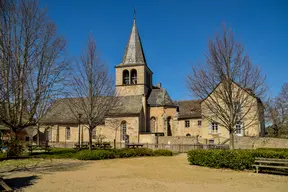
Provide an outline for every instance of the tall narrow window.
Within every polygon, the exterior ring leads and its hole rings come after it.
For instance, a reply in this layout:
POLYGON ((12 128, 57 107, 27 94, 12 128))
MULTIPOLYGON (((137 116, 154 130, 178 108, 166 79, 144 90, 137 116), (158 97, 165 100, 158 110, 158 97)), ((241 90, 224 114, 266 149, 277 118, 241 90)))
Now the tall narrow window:
POLYGON ((131 84, 137 84, 137 72, 134 68, 132 71, 131 69, 131 84))
POLYGON ((66 127, 66 140, 70 140, 71 138, 71 132, 70 127, 66 127))
POLYGON ((96 139, 96 129, 95 127, 92 131, 92 139, 96 139))
POLYGON ((190 127, 190 122, 191 121, 187 120, 185 122, 185 127, 188 128, 190 127))
POLYGON ((123 73, 123 83, 124 85, 128 85, 129 83, 129 71, 128 70, 124 70, 123 73))
POLYGON ((171 116, 167 117, 167 136, 172 136, 171 123, 171 117, 169 117, 171 116))
POLYGON ((155 131, 156 123, 156 118, 155 117, 151 117, 150 122, 150 131, 153 133, 157 131, 155 131))
POLYGON ((127 129, 127 125, 126 121, 123 121, 121 124, 121 136, 120 134, 121 140, 125 140, 126 139, 127 129))

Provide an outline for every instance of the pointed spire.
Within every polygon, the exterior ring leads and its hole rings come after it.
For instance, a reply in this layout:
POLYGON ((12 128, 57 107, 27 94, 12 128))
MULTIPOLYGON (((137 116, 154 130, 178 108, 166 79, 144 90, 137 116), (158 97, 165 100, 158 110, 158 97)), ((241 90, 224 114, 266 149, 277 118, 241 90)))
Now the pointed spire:
POLYGON ((140 37, 137 29, 136 22, 136 12, 134 8, 134 20, 132 29, 128 43, 126 47, 126 48, 122 62, 122 65, 139 64, 145 64, 146 66, 146 61, 144 53, 142 46, 140 37))

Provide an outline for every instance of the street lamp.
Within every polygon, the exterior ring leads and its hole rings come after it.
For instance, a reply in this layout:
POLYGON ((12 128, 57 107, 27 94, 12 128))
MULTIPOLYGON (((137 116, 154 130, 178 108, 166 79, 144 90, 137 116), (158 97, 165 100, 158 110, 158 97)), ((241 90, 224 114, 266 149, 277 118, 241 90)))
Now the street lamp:
POLYGON ((80 148, 80 127, 82 114, 80 113, 78 113, 78 144, 80 148))

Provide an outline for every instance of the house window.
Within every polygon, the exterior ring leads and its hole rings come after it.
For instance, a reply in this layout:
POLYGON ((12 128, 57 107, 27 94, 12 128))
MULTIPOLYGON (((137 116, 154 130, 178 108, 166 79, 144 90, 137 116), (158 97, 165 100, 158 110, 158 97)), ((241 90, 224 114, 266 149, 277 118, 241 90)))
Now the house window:
POLYGON ((191 121, 187 120, 185 122, 185 127, 188 128, 190 127, 190 122, 191 121))
POLYGON ((192 136, 188 133, 185 135, 188 137, 192 136))
POLYGON ((124 70, 123 73, 123 83, 124 85, 128 85, 129 83, 129 71, 128 70, 124 70))
POLYGON ((137 84, 137 72, 134 68, 132 71, 131 69, 131 84, 137 84))
POLYGON ((241 135, 242 133, 242 123, 238 121, 235 126, 236 132, 237 135, 241 135))
POLYGON ((95 127, 92 131, 92 139, 96 139, 96 129, 95 127))
POLYGON ((218 123, 214 122, 212 122, 211 127, 212 134, 213 133, 218 133, 218 123))
POLYGON ((121 137, 120 135, 121 139, 121 140, 125 140, 126 139, 127 129, 127 125, 126 121, 123 121, 121 124, 121 137))
POLYGON ((209 144, 214 144, 214 140, 209 140, 209 144))
POLYGON ((202 121, 200 120, 198 120, 198 127, 201 127, 202 123, 202 121))
POLYGON ((66 127, 66 140, 70 140, 71 136, 71 132, 70 127, 66 127))

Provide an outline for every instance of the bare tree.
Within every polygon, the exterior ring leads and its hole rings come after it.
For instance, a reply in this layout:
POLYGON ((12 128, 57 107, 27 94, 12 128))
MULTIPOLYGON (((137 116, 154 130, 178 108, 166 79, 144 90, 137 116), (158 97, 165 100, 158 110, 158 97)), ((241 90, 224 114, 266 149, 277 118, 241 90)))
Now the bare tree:
POLYGON ((99 125, 103 124, 105 118, 108 113, 116 104, 115 90, 114 88, 113 79, 109 76, 107 67, 105 63, 101 61, 100 57, 97 52, 96 47, 96 42, 91 35, 88 40, 87 46, 87 50, 81 54, 80 58, 77 62, 77 68, 73 75, 71 96, 78 99, 70 99, 69 105, 71 110, 76 118, 80 114, 82 114, 82 122, 86 125, 89 132, 89 148, 91 151, 92 143, 92 131, 99 125))
POLYGON ((244 128, 246 129, 253 125, 259 113, 254 113, 255 108, 259 110, 258 105, 260 101, 259 99, 265 92, 264 79, 259 68, 253 66, 248 55, 244 53, 243 45, 235 41, 233 33, 224 26, 220 34, 216 34, 215 39, 209 40, 208 43, 208 51, 206 55, 206 62, 202 65, 192 67, 192 72, 187 79, 187 87, 196 97, 204 101, 202 104, 202 115, 211 122, 214 122, 227 129, 230 135, 230 148, 234 149, 234 136, 236 129, 236 124, 245 120, 245 124, 244 128))
POLYGON ((285 83, 282 87, 281 91, 278 96, 272 99, 268 100, 268 101, 266 104, 266 108, 267 120, 272 124, 271 127, 272 127, 274 136, 279 136, 280 132, 286 128, 287 130, 288 124, 288 83, 285 83))
POLYGON ((39 8, 38 1, 32 0, 1 0, 0 3, 0 92, 0 122, 12 130, 16 134, 26 127, 35 126, 49 107, 51 102, 61 93, 63 87, 61 84, 65 77, 65 73, 67 65, 63 58, 62 54, 64 50, 66 42, 62 37, 58 36, 55 24, 47 18, 45 10, 39 8))
POLYGON ((114 132, 114 149, 116 149, 117 136, 118 132, 119 131, 120 131, 121 120, 116 118, 109 118, 108 120, 107 118, 107 123, 109 128, 114 132))

